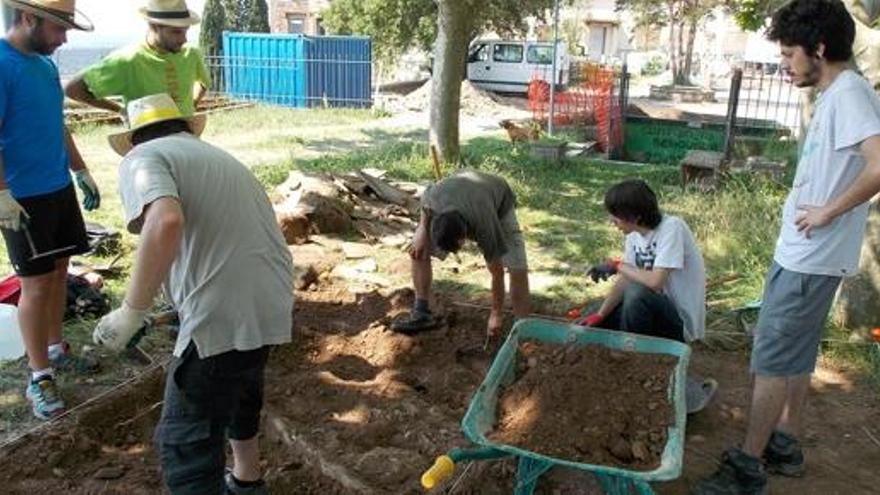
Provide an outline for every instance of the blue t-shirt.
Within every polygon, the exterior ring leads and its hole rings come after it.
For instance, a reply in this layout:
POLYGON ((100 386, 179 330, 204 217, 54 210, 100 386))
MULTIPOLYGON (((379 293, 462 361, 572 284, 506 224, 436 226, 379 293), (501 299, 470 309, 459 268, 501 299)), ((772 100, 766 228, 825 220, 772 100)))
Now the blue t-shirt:
POLYGON ((64 140, 63 94, 58 71, 53 62, 47 57, 35 54, 31 55, 23 54, 4 39, 0 39, 0 151, 2 155, 6 182, 15 198, 23 198, 55 192, 66 187, 71 183, 68 154, 64 140))

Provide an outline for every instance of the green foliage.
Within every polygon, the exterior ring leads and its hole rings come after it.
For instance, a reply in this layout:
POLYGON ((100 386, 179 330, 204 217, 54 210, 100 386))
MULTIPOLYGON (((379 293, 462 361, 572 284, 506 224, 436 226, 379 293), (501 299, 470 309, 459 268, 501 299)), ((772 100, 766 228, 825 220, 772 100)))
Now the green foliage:
MULTIPOLYGON (((437 18, 438 8, 435 0, 335 0, 321 15, 328 33, 366 35, 372 38, 375 58, 383 62, 391 62, 410 47, 430 51, 437 36, 438 23, 437 18)), ((472 13, 472 37, 483 31, 494 31, 503 36, 526 33, 525 17, 534 16, 543 19, 548 9, 552 8, 554 0, 459 0, 467 3, 472 13)), ((563 0, 564 4, 572 0, 563 0)))
POLYGON ((207 0, 205 4, 202 16, 200 35, 200 45, 204 53, 209 54, 214 54, 222 51, 222 35, 225 25, 226 14, 222 0, 207 0))
POLYGON ((788 0, 735 0, 727 3, 727 10, 732 13, 738 26, 745 31, 754 32, 760 30, 765 26, 766 20, 774 11, 786 3, 788 0))
POLYGON ((268 9, 266 0, 249 0, 246 6, 244 24, 244 32, 266 33, 270 32, 268 9))
POLYGON ((642 67, 641 71, 641 75, 646 76, 655 76, 660 74, 664 72, 666 67, 666 60, 660 55, 655 55, 642 67))

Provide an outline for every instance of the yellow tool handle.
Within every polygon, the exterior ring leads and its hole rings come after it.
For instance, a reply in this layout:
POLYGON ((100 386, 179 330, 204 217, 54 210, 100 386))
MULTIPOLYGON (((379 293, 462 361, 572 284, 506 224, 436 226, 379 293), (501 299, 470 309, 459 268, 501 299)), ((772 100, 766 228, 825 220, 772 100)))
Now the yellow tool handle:
POLYGON ((422 475, 421 480, 422 486, 427 490, 431 490, 444 481, 453 475, 455 467, 453 460, 448 455, 442 455, 436 459, 432 467, 430 468, 422 475))

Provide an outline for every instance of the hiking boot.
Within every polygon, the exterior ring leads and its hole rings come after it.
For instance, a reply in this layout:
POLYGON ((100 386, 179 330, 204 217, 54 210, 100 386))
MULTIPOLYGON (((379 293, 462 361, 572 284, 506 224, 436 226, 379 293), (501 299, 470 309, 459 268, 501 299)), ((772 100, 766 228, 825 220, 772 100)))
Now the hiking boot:
POLYGON ((439 325, 440 320, 431 313, 418 311, 413 310, 407 318, 393 322, 391 327, 393 331, 409 335, 415 334, 435 328, 439 325))
POLYGON ((63 348, 62 353, 53 359, 49 359, 50 366, 55 370, 61 372, 70 372, 80 374, 93 374, 100 371, 100 364, 94 357, 85 355, 78 356, 74 354, 68 342, 64 341, 62 343, 63 348))
POLYGON ((58 416, 65 411, 65 406, 57 389, 54 379, 50 376, 45 376, 35 381, 30 381, 26 390, 26 397, 31 403, 33 412, 36 417, 43 420, 48 420, 58 416))
POLYGON ((767 474, 761 460, 747 454, 736 448, 732 448, 723 453, 721 464, 717 471, 709 477, 697 483, 691 491, 691 495, 768 495, 767 474))
POLYGON ((265 483, 263 480, 256 481, 256 484, 244 487, 240 486, 233 477, 231 470, 227 469, 225 476, 226 491, 227 495, 268 495, 269 493, 265 483))
POLYGON ((764 451, 763 456, 766 463, 766 469, 768 473, 791 477, 803 477, 805 470, 803 452, 799 441, 793 436, 775 429, 764 451))

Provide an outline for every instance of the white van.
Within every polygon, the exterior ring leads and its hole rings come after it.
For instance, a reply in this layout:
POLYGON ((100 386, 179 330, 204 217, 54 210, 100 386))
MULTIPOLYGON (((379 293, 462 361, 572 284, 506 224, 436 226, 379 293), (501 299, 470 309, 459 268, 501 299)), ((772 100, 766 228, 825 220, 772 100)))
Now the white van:
MULTIPOLYGON (((485 89, 499 92, 526 93, 530 82, 534 79, 539 78, 549 82, 551 78, 553 59, 553 42, 490 40, 476 40, 471 45, 467 61, 467 79, 476 85, 485 89)), ((559 42, 557 53, 557 72, 555 80, 557 87, 568 85, 569 80, 570 62, 565 43, 559 42)))

